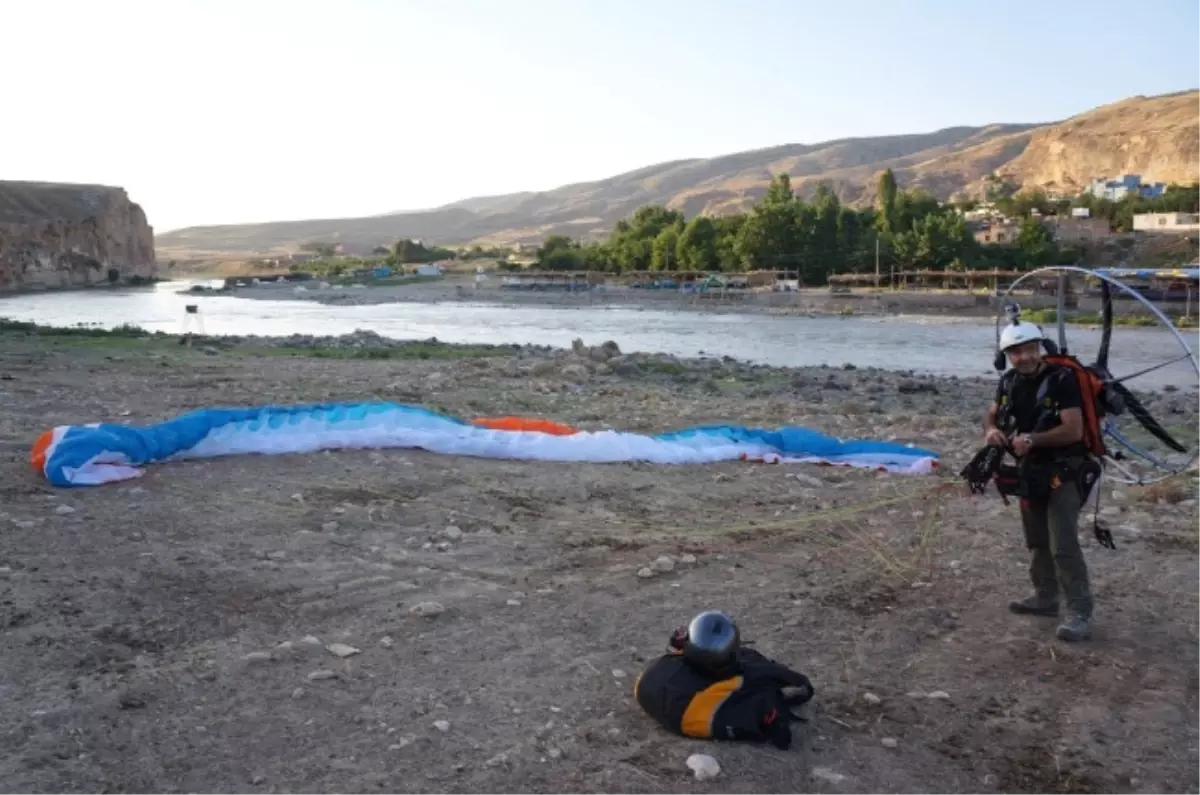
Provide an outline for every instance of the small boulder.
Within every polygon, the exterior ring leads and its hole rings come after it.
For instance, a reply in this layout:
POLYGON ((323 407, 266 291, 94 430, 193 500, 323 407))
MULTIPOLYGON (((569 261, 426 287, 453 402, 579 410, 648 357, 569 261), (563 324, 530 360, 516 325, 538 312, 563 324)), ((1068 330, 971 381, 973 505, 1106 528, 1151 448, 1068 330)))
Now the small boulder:
POLYGON ((430 601, 419 603, 410 608, 410 613, 424 617, 435 617, 445 612, 445 607, 437 602, 430 601))
POLYGON ((694 754, 689 756, 686 762, 687 767, 692 771, 696 780, 703 781, 717 777, 721 771, 719 763, 711 756, 704 754, 694 754))
POLYGON ((665 555, 661 555, 652 563, 652 569, 658 572, 669 572, 674 569, 675 563, 673 559, 665 555))
POLYGON ((580 364, 569 364, 563 367, 560 374, 565 379, 577 383, 581 383, 587 381, 591 376, 590 371, 584 366, 580 364))

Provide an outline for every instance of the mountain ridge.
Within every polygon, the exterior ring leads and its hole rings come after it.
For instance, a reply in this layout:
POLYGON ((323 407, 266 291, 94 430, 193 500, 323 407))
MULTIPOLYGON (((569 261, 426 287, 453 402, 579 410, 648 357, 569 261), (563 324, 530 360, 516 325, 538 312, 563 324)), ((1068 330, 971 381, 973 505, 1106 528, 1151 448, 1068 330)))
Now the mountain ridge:
POLYGON ((891 167, 902 188, 923 187, 943 201, 958 193, 979 191, 986 177, 995 174, 1023 188, 1076 191, 1094 177, 1140 172, 1147 181, 1196 181, 1200 163, 1200 91, 1191 89, 1149 97, 1139 95, 1103 105, 1060 121, 1020 124, 957 125, 926 133, 847 137, 823 142, 783 144, 707 158, 685 158, 649 165, 599 180, 570 183, 548 190, 466 198, 430 209, 354 218, 300 220, 184 228, 156 236, 156 245, 165 253, 192 252, 266 254, 294 250, 310 240, 340 241, 348 252, 362 252, 407 236, 443 245, 536 243, 551 233, 593 239, 607 234, 615 222, 645 204, 662 204, 690 216, 745 211, 763 194, 773 174, 787 172, 798 195, 810 195, 825 181, 845 203, 860 204, 872 202, 878 173, 891 167))

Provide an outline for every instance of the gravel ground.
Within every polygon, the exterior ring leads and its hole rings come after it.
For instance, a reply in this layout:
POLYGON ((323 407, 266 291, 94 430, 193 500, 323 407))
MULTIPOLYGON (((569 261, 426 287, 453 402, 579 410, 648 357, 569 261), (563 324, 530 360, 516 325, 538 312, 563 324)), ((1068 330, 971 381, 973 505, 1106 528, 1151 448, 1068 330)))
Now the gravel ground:
MULTIPOLYGON (((54 337, 0 333, 0 779, 9 791, 836 792, 1194 792, 1198 790, 1197 481, 1189 476, 1144 489, 1105 487, 1103 506, 1119 547, 1113 552, 1084 539, 1097 599, 1097 636, 1080 646, 1054 640, 1055 621, 1011 616, 1006 600, 1027 593, 1026 562, 1016 511, 994 496, 967 497, 952 477, 978 443, 978 419, 994 386, 986 381, 919 378, 881 371, 795 370, 600 352, 388 344, 366 333, 345 340, 225 340, 188 347, 166 338, 54 337), (462 416, 521 413, 597 428, 660 431, 700 422, 801 423, 833 433, 917 442, 945 455, 939 476, 900 477, 837 469, 731 463, 692 467, 532 464, 388 451, 240 457, 152 466, 141 479, 92 489, 52 490, 27 465, 32 439, 52 424, 102 421, 151 423, 203 406, 372 398, 417 403, 462 416), (679 739, 658 729, 631 698, 633 677, 663 647, 672 628, 709 606, 731 611, 759 650, 808 674, 818 692, 791 750, 679 739), (723 769, 716 779, 697 783, 684 763, 692 753, 711 753, 723 769)), ((1162 395, 1154 405, 1195 428, 1195 396, 1162 395)))

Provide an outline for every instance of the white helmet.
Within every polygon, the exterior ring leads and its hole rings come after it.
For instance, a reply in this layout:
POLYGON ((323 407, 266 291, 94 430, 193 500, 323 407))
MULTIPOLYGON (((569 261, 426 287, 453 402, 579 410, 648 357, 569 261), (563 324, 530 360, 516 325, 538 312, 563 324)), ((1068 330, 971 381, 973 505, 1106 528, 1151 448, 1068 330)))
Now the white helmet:
POLYGON ((1027 322, 1018 322, 1014 324, 1009 324, 1004 327, 1001 333, 999 346, 1001 351, 1005 352, 1011 348, 1031 342, 1044 340, 1045 338, 1040 327, 1035 324, 1027 322))

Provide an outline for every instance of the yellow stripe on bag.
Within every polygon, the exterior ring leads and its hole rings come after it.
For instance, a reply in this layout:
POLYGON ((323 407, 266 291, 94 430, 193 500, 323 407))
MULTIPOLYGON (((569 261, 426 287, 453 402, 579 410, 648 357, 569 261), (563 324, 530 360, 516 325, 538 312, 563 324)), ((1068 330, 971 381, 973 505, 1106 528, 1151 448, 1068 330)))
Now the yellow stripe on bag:
POLYGON ((712 726, 715 714, 732 693, 736 692, 743 685, 743 678, 739 676, 718 682, 699 692, 693 697, 685 711, 682 719, 681 732, 686 736, 702 739, 712 739, 712 726))

